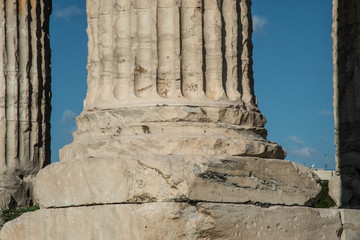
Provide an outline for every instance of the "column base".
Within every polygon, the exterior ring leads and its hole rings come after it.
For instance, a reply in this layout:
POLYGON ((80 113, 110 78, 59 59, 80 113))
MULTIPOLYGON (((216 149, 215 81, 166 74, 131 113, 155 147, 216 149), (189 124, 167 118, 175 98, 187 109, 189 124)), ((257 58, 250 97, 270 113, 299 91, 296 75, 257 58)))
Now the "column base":
POLYGON ((69 161, 78 159, 97 158, 113 158, 119 155, 149 155, 153 154, 176 155, 232 156, 247 156, 280 159, 285 159, 286 151, 278 144, 266 140, 267 132, 265 128, 266 118, 259 112, 248 111, 233 107, 226 107, 172 106, 146 106, 144 107, 127 107, 103 110, 84 111, 77 119, 78 129, 74 134, 74 142, 61 150, 60 161, 69 161))

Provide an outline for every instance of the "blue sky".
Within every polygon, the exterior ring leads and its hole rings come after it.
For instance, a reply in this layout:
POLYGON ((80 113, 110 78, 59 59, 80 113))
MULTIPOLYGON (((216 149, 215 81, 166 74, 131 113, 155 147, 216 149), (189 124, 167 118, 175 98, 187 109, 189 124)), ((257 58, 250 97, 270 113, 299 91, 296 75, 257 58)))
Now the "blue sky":
MULTIPOLYGON (((268 140, 279 142, 288 152, 287 159, 309 166, 313 164, 318 168, 334 168, 334 131, 332 99, 333 92, 332 77, 331 0, 306 0, 300 1, 278 0, 253 0, 254 36, 253 34, 255 91, 259 101, 259 108, 268 120, 267 129, 269 133, 268 140)), ((71 143, 72 139, 71 133, 76 129, 75 117, 81 113, 86 92, 86 76, 87 48, 85 0, 53 0, 53 13, 51 17, 50 32, 52 51, 52 89, 53 93, 52 106, 52 161, 59 161, 58 152, 64 145, 71 143)))

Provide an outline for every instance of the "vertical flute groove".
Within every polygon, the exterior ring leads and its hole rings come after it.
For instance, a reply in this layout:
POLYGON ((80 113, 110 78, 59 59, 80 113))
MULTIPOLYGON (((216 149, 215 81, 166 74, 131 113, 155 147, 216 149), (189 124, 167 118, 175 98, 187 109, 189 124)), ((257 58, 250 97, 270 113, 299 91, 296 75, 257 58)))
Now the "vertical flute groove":
POLYGON ((100 59, 99 48, 98 33, 99 1, 97 0, 86 0, 87 15, 88 29, 87 27, 88 41, 88 51, 89 49, 87 68, 88 72, 87 83, 88 87, 86 99, 86 105, 92 105, 96 101, 98 86, 98 76, 100 76, 100 64, 101 66, 100 59))
POLYGON ((124 0, 122 1, 118 1, 116 6, 118 13, 117 19, 115 24, 116 36, 117 40, 114 51, 116 55, 114 59, 115 64, 116 74, 114 89, 114 95, 116 99, 122 99, 126 98, 129 94, 130 90, 131 68, 131 27, 130 9, 131 5, 130 0, 124 0))
POLYGON ((176 87, 175 85, 176 91, 176 95, 182 94, 181 93, 181 37, 180 33, 181 29, 181 19, 180 8, 181 10, 179 3, 177 3, 175 9, 175 16, 174 14, 175 21, 174 19, 175 27, 175 38, 174 36, 175 44, 175 71, 176 87))
POLYGON ((202 7, 201 1, 195 0, 182 0, 181 17, 181 26, 182 48, 182 93, 184 97, 189 98, 200 98, 204 96, 203 83, 203 59, 202 14, 202 7))
POLYGON ((7 61, 6 66, 6 85, 7 89, 6 94, 6 99, 7 133, 6 137, 7 143, 6 149, 7 157, 6 155, 7 166, 14 167, 18 165, 18 89, 17 72, 18 68, 17 63, 18 54, 17 49, 17 0, 8 0, 4 3, 6 3, 5 15, 6 19, 5 21, 6 27, 6 41, 6 57, 7 61))
POLYGON ((39 124, 38 124, 40 112, 39 111, 39 91, 38 93, 39 85, 39 68, 38 64, 39 60, 39 53, 38 48, 39 44, 39 31, 41 27, 39 23, 39 4, 35 1, 31 1, 31 10, 30 14, 31 18, 30 29, 31 49, 32 49, 31 55, 30 80, 30 89, 32 89, 31 94, 30 103, 31 107, 30 118, 30 143, 29 141, 30 149, 30 158, 32 162, 37 162, 39 158, 39 151, 38 147, 39 135, 39 124))
POLYGON ((99 93, 99 100, 104 102, 108 100, 112 96, 113 80, 113 27, 113 0, 101 0, 99 6, 99 27, 98 31, 99 37, 99 48, 101 64, 101 75, 100 73, 101 83, 99 93))
POLYGON ((40 148, 39 162, 32 163, 39 171, 42 166, 47 165, 51 163, 50 155, 51 151, 50 134, 50 126, 51 104, 51 63, 50 49, 49 30, 49 20, 52 9, 51 1, 47 0, 41 0, 41 47, 41 75, 42 84, 41 93, 42 91, 41 100, 41 105, 40 107, 42 115, 39 124, 41 127, 41 132, 39 142, 40 148))
POLYGON ((39 169, 50 163, 50 139, 51 89, 49 27, 49 17, 51 13, 51 0, 8 0, 0 2, 0 128, 0 169, 6 181, 2 182, 0 194, 1 199, 8 197, 3 195, 5 193, 10 194, 18 206, 26 206, 31 202, 32 188, 32 179, 39 169))
MULTIPOLYGON (((339 11, 339 0, 333 0, 332 4, 333 4, 332 16, 333 20, 332 28, 333 50, 333 83, 334 95, 333 99, 334 115, 334 133, 335 155, 335 171, 337 176, 341 175, 340 174, 341 168, 341 160, 340 155, 341 157, 340 132, 340 114, 339 110, 340 104, 339 100, 340 94, 339 87, 339 77, 338 79, 339 71, 338 55, 339 35, 338 36, 339 21, 338 17, 339 11)), ((341 193, 341 186, 338 190, 340 194, 337 197, 337 201, 341 203, 342 197, 341 198, 342 191, 341 193)))
POLYGON ((217 100, 221 98, 224 94, 222 82, 222 71, 223 67, 222 60, 222 27, 221 14, 219 10, 218 1, 216 0, 205 0, 204 3, 204 38, 206 54, 205 56, 206 62, 205 77, 206 75, 206 96, 213 100, 217 100))
POLYGON ((28 69, 28 62, 30 57, 29 52, 28 18, 28 4, 27 0, 18 0, 19 12, 18 16, 19 28, 18 26, 19 40, 18 45, 19 51, 19 115, 19 160, 20 164, 27 164, 30 158, 30 154, 29 150, 30 146, 28 144, 30 136, 29 135, 30 122, 29 121, 29 111, 30 113, 29 104, 30 96, 28 69))
POLYGON ((240 0, 240 6, 241 12, 240 14, 242 26, 242 51, 241 58, 242 66, 241 64, 242 72, 242 89, 243 91, 242 98, 250 110, 254 110, 257 109, 256 105, 256 101, 254 91, 254 83, 252 67, 252 51, 253 47, 251 38, 252 34, 252 29, 251 6, 251 0, 240 0))
POLYGON ((1 1, 0 4, 0 166, 5 166, 6 164, 6 131, 7 133, 6 126, 6 81, 4 71, 4 67, 5 61, 4 63, 5 55, 5 5, 4 1, 1 1))
POLYGON ((227 97, 232 101, 239 100, 241 96, 238 90, 239 81, 238 74, 238 50, 237 50, 239 38, 238 31, 238 17, 240 13, 236 12, 240 9, 237 8, 236 0, 223 0, 222 12, 225 24, 225 30, 226 34, 225 39, 225 51, 226 71, 227 71, 225 80, 226 90, 227 97))
POLYGON ((146 97, 150 95, 154 86, 154 82, 152 80, 152 61, 153 57, 152 50, 152 17, 151 0, 135 0, 135 2, 137 13, 137 32, 138 46, 135 59, 135 95, 138 97, 146 97))
MULTIPOLYGON (((43 58, 44 60, 44 51, 45 35, 43 31, 39 31, 39 42, 42 47, 38 49, 39 54, 38 63, 38 80, 39 84, 38 95, 38 109, 39 113, 38 120, 39 129, 38 134, 38 155, 37 160, 33 164, 38 165, 41 160, 44 156, 44 132, 45 134, 44 127, 44 116, 45 108, 44 110, 45 98, 45 92, 44 85, 46 80, 45 77, 45 68, 43 58)), ((45 21, 43 11, 44 13, 44 0, 40 0, 38 7, 38 16, 39 21, 40 29, 44 28, 45 21)))
POLYGON ((158 61, 157 84, 157 91, 160 96, 167 98, 173 96, 175 93, 176 86, 175 73, 175 13, 175 7, 176 3, 175 0, 158 0, 157 15, 157 27, 158 39, 157 43, 158 55, 158 61))

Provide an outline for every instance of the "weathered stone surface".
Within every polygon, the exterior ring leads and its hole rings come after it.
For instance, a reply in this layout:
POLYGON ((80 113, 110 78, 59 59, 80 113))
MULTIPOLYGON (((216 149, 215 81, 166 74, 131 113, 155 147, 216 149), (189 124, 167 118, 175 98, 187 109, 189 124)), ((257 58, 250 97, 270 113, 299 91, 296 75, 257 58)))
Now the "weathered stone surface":
POLYGON ((203 203, 192 204, 184 203, 150 203, 144 204, 111 205, 82 207, 61 209, 43 209, 31 214, 25 214, 16 220, 6 224, 0 234, 2 240, 24 239, 29 240, 61 240, 65 239, 70 240, 95 239, 102 240, 116 239, 120 240, 139 239, 143 240, 166 239, 172 240, 183 239, 216 239, 220 240, 245 239, 267 240, 271 239, 282 240, 294 239, 299 240, 318 240, 322 239, 331 240, 338 240, 341 233, 342 228, 339 210, 333 209, 316 209, 301 207, 277 207, 263 208, 250 205, 239 205, 203 203))
POLYGON ((37 202, 46 207, 60 207, 99 204, 168 201, 193 201, 245 203, 249 202, 263 204, 300 205, 310 205, 320 192, 319 178, 308 169, 300 165, 289 161, 255 158, 229 157, 221 159, 213 157, 193 156, 178 156, 150 155, 145 157, 139 156, 127 156, 123 155, 116 159, 91 159, 68 162, 55 163, 40 171, 36 179, 35 192, 37 202))
POLYGON ((0 5, 0 197, 11 195, 11 202, 16 205, 28 205, 31 201, 32 179, 39 169, 50 163, 50 128, 51 94, 50 83, 51 79, 50 72, 49 18, 51 11, 51 0, 34 0, 30 1, 22 0, 1 0, 0 5))
POLYGON ((145 155, 150 154, 183 155, 240 156, 252 156, 283 159, 287 153, 278 144, 266 140, 267 132, 264 127, 266 122, 265 118, 260 112, 246 111, 235 107, 183 106, 149 106, 145 107, 125 107, 116 109, 85 111, 77 120, 79 130, 74 135, 74 142, 61 150, 61 161, 91 158, 111 158, 116 157, 120 154, 127 155, 145 155))
MULTIPOLYGON (((0 196, 0 210, 3 210, 9 208, 9 205, 10 207, 12 197, 10 193, 6 191, 1 191, 0 196)), ((3 226, 4 222, 3 218, 0 217, 0 230, 3 226)))
POLYGON ((7 208, 16 206, 17 204, 22 205, 26 205, 27 201, 30 201, 27 191, 30 191, 29 187, 30 186, 25 183, 22 180, 18 175, 10 170, 11 171, 5 171, 0 174, 0 196, 1 202, 3 209, 7 209, 7 208))
POLYGON ((247 0, 206 1, 172 0, 129 0, 121 1, 105 0, 101 1, 97 0, 87 3, 89 48, 88 67, 88 90, 85 102, 85 110, 93 109, 114 108, 131 105, 135 106, 152 104, 169 105, 237 105, 250 111, 257 110, 257 103, 254 91, 254 84, 252 66, 252 42, 251 1, 247 0))
POLYGON ((91 158, 107 158, 119 155, 175 154, 249 156, 284 159, 287 153, 277 144, 266 140, 265 118, 258 110, 255 96, 252 66, 252 43, 251 0, 208 1, 168 0, 151 1, 132 0, 118 1, 108 0, 102 1, 96 0, 87 3, 89 44, 88 71, 88 90, 83 114, 78 118, 78 130, 73 143, 63 149, 61 155, 61 161, 91 158))
POLYGON ((335 201, 336 205, 337 206, 341 206, 342 202, 340 201, 341 197, 341 177, 339 176, 332 176, 334 177, 330 178, 328 185, 329 190, 329 194, 331 198, 335 201))
POLYGON ((360 210, 340 209, 342 210, 338 210, 341 212, 341 218, 343 226, 343 233, 341 239, 342 240, 356 240, 360 239, 360 210))
POLYGON ((333 57, 334 63, 334 88, 335 132, 336 158, 336 169, 340 174, 342 183, 341 188, 341 197, 340 201, 342 206, 351 207, 360 207, 360 104, 360 62, 358 61, 360 54, 360 2, 357 0, 349 0, 345 1, 337 0, 333 0, 333 30, 332 34, 334 45, 333 57))

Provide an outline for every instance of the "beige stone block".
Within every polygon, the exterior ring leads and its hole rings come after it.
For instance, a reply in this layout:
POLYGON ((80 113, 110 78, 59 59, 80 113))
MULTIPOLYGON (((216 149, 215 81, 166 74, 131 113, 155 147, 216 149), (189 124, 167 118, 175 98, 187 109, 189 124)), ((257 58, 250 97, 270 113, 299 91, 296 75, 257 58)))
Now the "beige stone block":
POLYGON ((165 239, 169 240, 186 239, 195 239, 230 240, 234 239, 269 240, 318 240, 322 239, 331 240, 338 240, 338 234, 341 230, 341 222, 338 210, 334 209, 321 210, 301 207, 278 207, 264 208, 246 205, 199 203, 195 204, 181 203, 152 203, 146 204, 110 205, 67 208, 61 209, 43 209, 30 214, 26 214, 15 220, 6 224, 0 233, 0 239, 5 240, 16 240, 20 239, 29 240, 73 240, 86 240, 90 239, 105 240, 115 239, 120 240, 144 240, 165 239))
POLYGON ((113 159, 98 159, 78 160, 69 162, 55 163, 40 171, 35 181, 35 193, 37 202, 46 207, 62 207, 98 204, 185 201, 226 202, 243 203, 251 202, 263 205, 312 205, 320 191, 319 178, 308 169, 298 164, 283 160, 234 157, 220 158, 188 155, 182 156, 150 155, 145 157, 141 156, 123 156, 113 159))
POLYGON ((344 209, 340 209, 342 210, 339 210, 341 214, 341 218, 343 226, 343 233, 341 239, 342 240, 356 240, 360 239, 360 210, 344 209))

